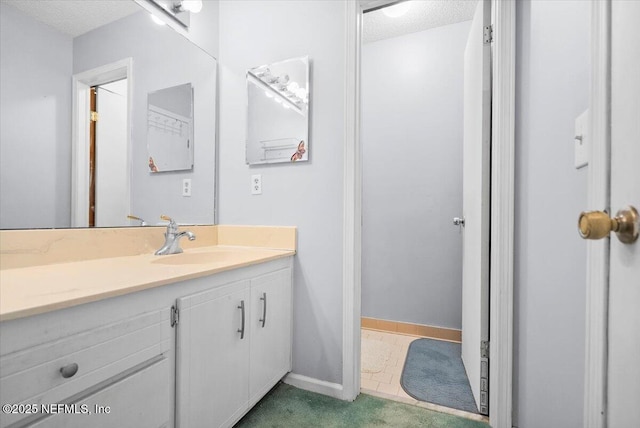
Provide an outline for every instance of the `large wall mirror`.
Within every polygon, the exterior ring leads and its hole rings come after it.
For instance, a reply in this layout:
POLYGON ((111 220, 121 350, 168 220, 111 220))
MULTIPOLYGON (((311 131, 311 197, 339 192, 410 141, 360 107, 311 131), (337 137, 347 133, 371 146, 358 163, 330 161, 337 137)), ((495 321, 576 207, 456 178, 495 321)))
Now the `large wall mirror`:
POLYGON ((308 130, 309 126, 309 57, 299 57, 253 68, 247 71, 248 112, 246 150, 246 162, 250 165, 287 162, 302 162, 308 160, 309 152, 308 130))
POLYGON ((127 218, 132 214, 152 225, 159 223, 163 213, 184 224, 213 224, 215 208, 216 122, 216 59, 185 37, 158 20, 134 0, 72 2, 64 0, 33 1, 3 0, 0 4, 0 122, 0 229, 137 226, 141 222, 127 218), (190 193, 184 193, 184 181, 190 182, 190 193), (157 164, 155 172, 150 158, 157 164))

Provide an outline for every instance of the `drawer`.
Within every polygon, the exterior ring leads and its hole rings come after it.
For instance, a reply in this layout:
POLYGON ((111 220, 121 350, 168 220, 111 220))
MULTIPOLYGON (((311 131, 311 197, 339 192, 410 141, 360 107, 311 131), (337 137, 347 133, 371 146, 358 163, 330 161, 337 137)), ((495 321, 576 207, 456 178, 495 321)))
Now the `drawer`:
MULTIPOLYGON (((91 387, 169 350, 172 331, 169 320, 169 309, 148 313, 102 327, 66 337, 62 339, 5 355, 0 358, 0 404, 43 404, 58 403, 91 387), (76 364, 77 370, 74 375, 66 378, 61 374, 61 368, 76 364)), ((23 415, 3 414, 0 417, 0 428, 25 417, 23 415)))
POLYGON ((33 428, 111 428, 116 427, 157 428, 170 426, 169 419, 169 379, 170 367, 167 359, 163 359, 153 364, 132 374, 119 381, 84 398, 72 401, 73 406, 68 413, 60 413, 43 418, 29 427, 33 428), (139 398, 144 396, 144 401, 139 398), (85 414, 81 412, 92 412, 85 414))

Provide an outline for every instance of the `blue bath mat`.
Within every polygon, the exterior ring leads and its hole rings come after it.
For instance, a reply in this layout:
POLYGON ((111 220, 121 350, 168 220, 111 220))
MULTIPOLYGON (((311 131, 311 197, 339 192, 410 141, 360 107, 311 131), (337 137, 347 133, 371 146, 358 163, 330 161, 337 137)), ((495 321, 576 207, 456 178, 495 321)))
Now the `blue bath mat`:
POLYGON ((469 412, 478 413, 471 389, 461 357, 461 344, 429 339, 417 339, 410 344, 401 379, 401 385, 407 394, 419 400, 469 412))

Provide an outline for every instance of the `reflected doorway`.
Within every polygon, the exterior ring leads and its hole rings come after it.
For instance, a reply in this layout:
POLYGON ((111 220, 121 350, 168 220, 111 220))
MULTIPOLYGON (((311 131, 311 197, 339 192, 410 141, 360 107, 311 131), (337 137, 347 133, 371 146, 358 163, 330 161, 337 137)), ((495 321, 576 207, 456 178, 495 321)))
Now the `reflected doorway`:
POLYGON ((72 154, 72 227, 100 227, 129 226, 128 218, 130 207, 131 107, 132 59, 128 58, 123 60, 73 75, 73 103, 72 126, 73 135, 72 154))

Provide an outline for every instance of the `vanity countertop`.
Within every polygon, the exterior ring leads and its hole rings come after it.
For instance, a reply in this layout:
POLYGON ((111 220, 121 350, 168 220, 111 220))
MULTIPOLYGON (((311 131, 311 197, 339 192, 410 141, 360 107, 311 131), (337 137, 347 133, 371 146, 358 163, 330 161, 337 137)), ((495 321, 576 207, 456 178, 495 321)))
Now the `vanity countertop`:
POLYGON ((246 246, 214 245, 188 249, 182 254, 162 256, 148 254, 114 257, 2 270, 0 272, 0 321, 15 319, 70 307, 177 282, 200 277, 294 255, 296 250, 284 249, 274 249, 246 246))

